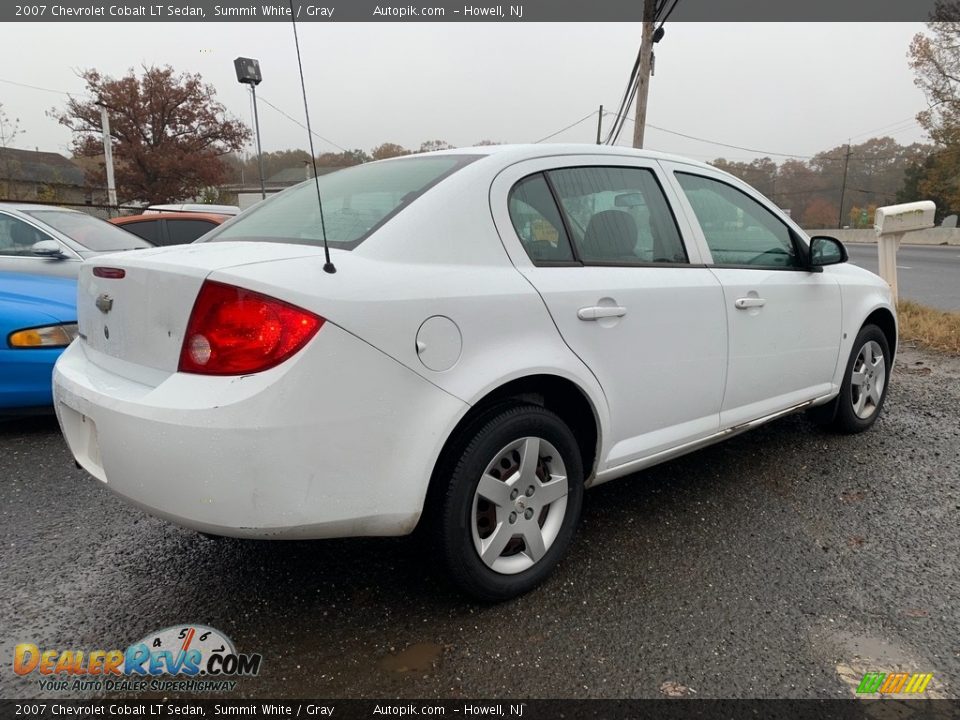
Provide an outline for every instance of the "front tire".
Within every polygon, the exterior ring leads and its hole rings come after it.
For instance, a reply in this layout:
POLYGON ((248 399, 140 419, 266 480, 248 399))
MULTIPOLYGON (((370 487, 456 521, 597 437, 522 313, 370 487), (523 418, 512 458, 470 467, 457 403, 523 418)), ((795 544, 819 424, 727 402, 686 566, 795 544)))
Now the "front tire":
POLYGON ((849 434, 862 432, 870 428, 880 415, 888 391, 891 366, 891 356, 888 342, 883 332, 876 325, 865 325, 856 337, 846 368, 839 396, 834 402, 835 411, 831 417, 820 423, 825 428, 838 433, 849 434))
POLYGON ((435 536, 451 578, 464 591, 484 601, 502 601, 527 592, 546 580, 568 549, 580 517, 583 493, 583 470, 579 448, 571 431, 557 415, 539 406, 525 405, 497 409, 466 428, 452 444, 446 490, 436 509, 435 536))

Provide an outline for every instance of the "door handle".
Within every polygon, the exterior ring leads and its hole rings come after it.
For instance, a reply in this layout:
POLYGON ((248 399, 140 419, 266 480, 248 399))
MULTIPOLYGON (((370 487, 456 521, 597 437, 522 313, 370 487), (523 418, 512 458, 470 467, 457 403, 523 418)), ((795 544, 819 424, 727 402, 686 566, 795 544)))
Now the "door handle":
POLYGON ((625 307, 619 306, 592 306, 579 309, 577 313, 578 319, 586 321, 604 318, 621 317, 625 315, 627 311, 625 307))
POLYGON ((745 309, 764 306, 766 303, 766 299, 755 297, 748 297, 744 298, 740 298, 735 301, 735 307, 738 309, 745 309))

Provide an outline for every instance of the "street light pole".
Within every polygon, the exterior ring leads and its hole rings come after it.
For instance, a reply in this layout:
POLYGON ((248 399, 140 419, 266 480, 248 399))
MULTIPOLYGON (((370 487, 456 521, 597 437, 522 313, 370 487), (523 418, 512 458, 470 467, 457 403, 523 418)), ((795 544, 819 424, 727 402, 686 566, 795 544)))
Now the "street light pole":
POLYGON ((237 57, 234 62, 238 82, 250 85, 252 93, 255 131, 257 150, 260 188, 262 200, 266 197, 264 180, 263 163, 256 96, 256 86, 262 81, 262 77, 258 60, 250 58, 237 57))
POLYGON ((251 89, 253 97, 254 119, 256 141, 258 161, 258 170, 261 193, 261 198, 265 199, 266 195, 265 190, 264 172, 260 133, 256 95, 256 84, 251 84, 251 89))

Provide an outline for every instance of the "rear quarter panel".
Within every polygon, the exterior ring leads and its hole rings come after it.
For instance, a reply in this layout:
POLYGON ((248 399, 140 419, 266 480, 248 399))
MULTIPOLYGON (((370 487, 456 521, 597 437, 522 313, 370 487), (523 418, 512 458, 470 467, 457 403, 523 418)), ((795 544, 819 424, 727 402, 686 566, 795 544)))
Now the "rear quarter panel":
MULTIPOLYGON (((281 297, 317 313, 374 346, 450 394, 471 405, 510 380, 534 374, 552 374, 574 381, 592 403, 603 431, 607 421, 606 403, 597 381, 583 363, 564 344, 540 296, 512 264, 494 227, 489 204, 489 187, 500 165, 489 167, 482 160, 464 168, 415 201, 353 251, 333 253, 337 273, 324 273, 321 258, 239 267, 212 273, 211 279, 237 284, 270 294, 282 288, 281 297), (418 331, 426 319, 436 316, 448 317, 458 328, 462 344, 456 364, 439 372, 422 364, 417 349, 418 331)), ((451 418, 451 429, 459 418, 451 418)))

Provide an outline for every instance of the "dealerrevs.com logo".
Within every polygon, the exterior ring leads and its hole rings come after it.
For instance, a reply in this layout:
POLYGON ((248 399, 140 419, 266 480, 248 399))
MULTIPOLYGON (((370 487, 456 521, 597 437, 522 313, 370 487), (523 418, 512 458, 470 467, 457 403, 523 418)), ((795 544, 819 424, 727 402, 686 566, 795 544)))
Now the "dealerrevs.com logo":
POLYGON ((194 624, 169 627, 151 634, 121 650, 42 649, 34 643, 21 643, 15 646, 13 667, 16 674, 26 678, 36 677, 40 689, 47 691, 82 691, 131 692, 154 691, 227 692, 235 689, 238 677, 252 677, 259 674, 262 662, 262 655, 238 653, 229 637, 214 628, 194 624))

